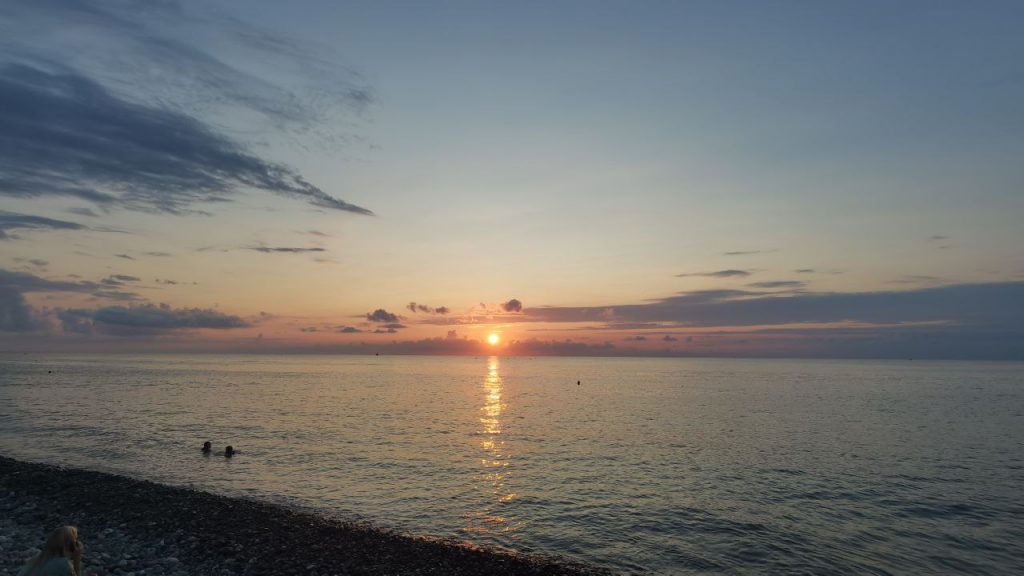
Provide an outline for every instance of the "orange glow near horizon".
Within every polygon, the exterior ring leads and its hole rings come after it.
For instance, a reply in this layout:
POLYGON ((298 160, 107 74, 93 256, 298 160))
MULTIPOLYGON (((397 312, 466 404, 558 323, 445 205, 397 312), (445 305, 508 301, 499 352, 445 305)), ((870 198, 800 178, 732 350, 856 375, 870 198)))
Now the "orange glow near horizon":
POLYGON ((498 334, 493 333, 489 335, 488 334, 487 340, 489 344, 493 346, 498 344, 500 340, 500 338, 498 334))

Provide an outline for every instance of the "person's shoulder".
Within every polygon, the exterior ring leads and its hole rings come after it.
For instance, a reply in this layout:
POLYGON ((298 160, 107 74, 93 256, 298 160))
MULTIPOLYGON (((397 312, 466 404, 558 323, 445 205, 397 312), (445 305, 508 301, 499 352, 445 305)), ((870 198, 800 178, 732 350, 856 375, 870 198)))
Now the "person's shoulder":
POLYGON ((40 572, 40 576, 72 576, 74 573, 72 561, 65 557, 57 557, 49 559, 40 572))

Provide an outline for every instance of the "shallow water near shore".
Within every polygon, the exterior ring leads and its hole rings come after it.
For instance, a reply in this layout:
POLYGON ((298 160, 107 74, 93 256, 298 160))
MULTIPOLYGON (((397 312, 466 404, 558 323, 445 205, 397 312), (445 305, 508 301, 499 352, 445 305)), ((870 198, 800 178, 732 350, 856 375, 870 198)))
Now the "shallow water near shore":
POLYGON ((1024 506, 1018 500, 1024 484, 1024 364, 996 363, 587 358, 489 358, 163 355, 159 356, 1 355, 0 360, 0 453, 17 458, 93 469, 304 507, 418 534, 450 537, 527 552, 556 554, 626 572, 674 573, 803 571, 844 573, 927 572, 989 574, 1024 573, 1024 506), (199 454, 204 439, 242 451, 233 459, 199 454))

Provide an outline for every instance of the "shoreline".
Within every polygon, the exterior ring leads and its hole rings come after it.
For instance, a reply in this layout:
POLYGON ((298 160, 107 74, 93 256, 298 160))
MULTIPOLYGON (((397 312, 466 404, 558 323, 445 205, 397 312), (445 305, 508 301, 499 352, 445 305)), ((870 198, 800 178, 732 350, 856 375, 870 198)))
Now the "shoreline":
POLYGON ((557 576, 608 575, 608 570, 551 556, 519 554, 481 547, 464 542, 413 536, 260 501, 223 496, 189 488, 169 486, 108 473, 15 460, 0 454, 0 563, 13 573, 42 545, 49 531, 64 524, 78 525, 85 548, 83 573, 94 571, 99 575, 142 576, 146 574, 203 575, 217 576, 279 574, 432 574, 499 575, 540 574, 557 576))

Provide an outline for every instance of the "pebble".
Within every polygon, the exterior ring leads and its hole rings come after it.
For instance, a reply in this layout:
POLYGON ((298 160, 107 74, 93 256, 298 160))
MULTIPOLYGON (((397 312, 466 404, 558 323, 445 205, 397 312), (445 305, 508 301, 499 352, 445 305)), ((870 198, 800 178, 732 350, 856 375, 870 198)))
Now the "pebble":
MULTIPOLYGON (((80 524, 80 535, 86 547, 83 562, 83 574, 94 572, 101 576, 158 576, 227 576, 217 569, 166 569, 165 564, 174 566, 179 564, 177 547, 162 540, 152 542, 135 537, 124 530, 104 529, 91 532, 76 518, 76 523, 80 524)), ((11 510, 12 514, 0 514, 0 574, 16 573, 25 562, 39 553, 39 546, 51 530, 61 524, 46 518, 40 523, 31 513, 41 507, 39 503, 32 501, 26 502, 24 496, 18 496, 12 492, 0 493, 0 510, 11 510)))
POLYGON ((335 522, 327 518, 244 499, 233 499, 202 492, 185 490, 99 473, 20 462, 0 456, 0 496, 0 528, 0 574, 14 573, 39 550, 46 537, 56 526, 75 524, 85 545, 82 573, 103 576, 302 576, 337 574, 382 574, 490 576, 541 574, 548 576, 609 575, 606 570, 547 558, 523 556, 416 538, 363 526, 335 522), (312 559, 309 552, 310 543, 318 543, 312 559))

